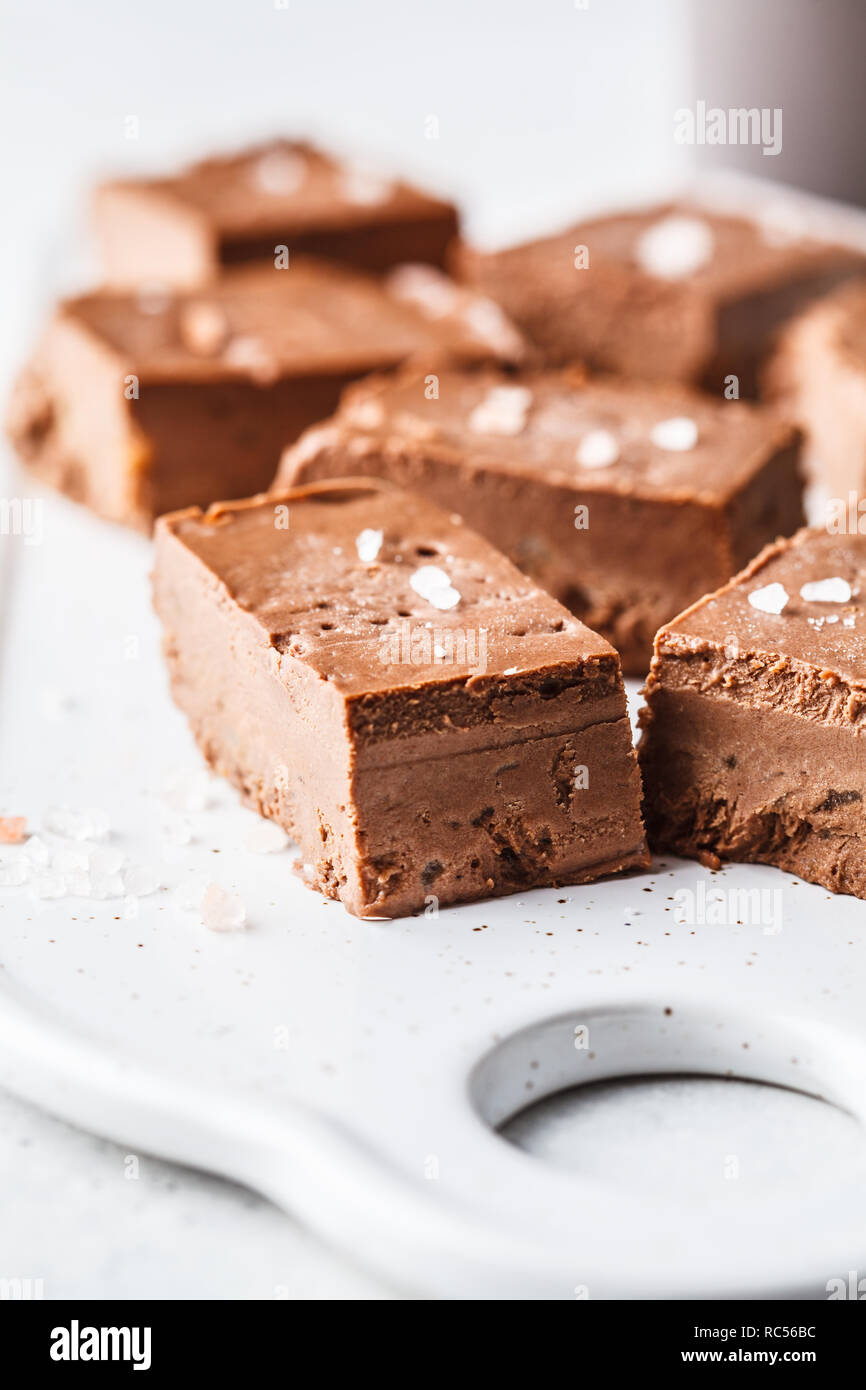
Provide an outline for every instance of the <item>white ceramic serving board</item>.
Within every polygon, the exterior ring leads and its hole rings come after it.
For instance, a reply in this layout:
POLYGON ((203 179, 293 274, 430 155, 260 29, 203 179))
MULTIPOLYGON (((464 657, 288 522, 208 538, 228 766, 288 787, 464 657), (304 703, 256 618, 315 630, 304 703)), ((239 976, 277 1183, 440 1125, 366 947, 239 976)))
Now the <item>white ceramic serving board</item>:
POLYGON ((866 1267, 866 1166, 856 1163, 806 1185, 783 1165, 770 1184, 723 1180, 731 1156, 719 1154, 719 1182, 692 1191, 654 1181, 650 1156, 643 1181, 549 1164, 504 1141, 492 1128, 532 1101, 575 1083, 633 1074, 704 1073, 762 1079, 821 1095, 866 1119, 866 906, 758 867, 733 867, 714 877, 693 863, 662 862, 648 874, 443 910, 438 917, 363 924, 304 887, 292 872, 292 851, 254 855, 242 843, 257 821, 218 780, 207 779, 209 805, 187 816, 194 837, 187 847, 165 842, 166 785, 201 768, 195 746, 168 695, 149 592, 150 545, 26 484, 41 504, 41 543, 3 537, 3 662, 0 677, 0 814, 22 814, 36 830, 53 804, 102 808, 111 820, 110 844, 158 869, 165 886, 126 917, 121 900, 36 899, 30 886, 0 889, 0 1083, 122 1144, 231 1175, 273 1197, 334 1242, 410 1289, 446 1296, 559 1297, 816 1291, 838 1272, 866 1267), (759 914, 723 925, 678 923, 674 894, 703 885, 769 890, 759 914), (175 907, 174 890, 199 874, 242 896, 249 916, 246 930, 218 935, 175 907))
MULTIPOLYGON (((580 1140, 567 1165, 557 1160, 557 1130, 547 1130, 547 1161, 503 1140, 495 1128, 532 1102, 571 1086, 615 1077, 688 1074, 755 1079, 823 1097, 863 1124, 866 1114, 866 903, 833 896, 770 869, 735 865, 713 876, 696 864, 665 859, 644 875, 445 910, 438 917, 363 924, 306 889, 292 872, 293 851, 254 855, 243 844, 258 818, 240 808, 232 789, 206 777, 208 805, 183 817, 165 803, 167 784, 196 777, 203 767, 183 720, 169 699, 149 592, 150 545, 7 472, 0 475, 0 496, 38 501, 38 540, 0 533, 0 816, 23 815, 38 832, 51 806, 99 807, 110 816, 110 846, 158 870, 164 886, 129 915, 120 900, 36 899, 30 886, 0 888, 0 1085, 121 1144, 238 1178, 289 1209, 330 1241, 409 1290, 446 1297, 825 1296, 827 1280, 866 1271, 866 1155, 841 1137, 842 1116, 806 1101, 833 1151, 812 1165, 799 1162, 809 1123, 786 1092, 751 1088, 698 1088, 669 1137, 670 1114, 651 1089, 619 1099, 613 1134, 599 1089, 588 1092, 580 1140), (216 935, 174 905, 178 888, 209 880, 239 894, 248 909, 246 930, 216 935), (755 891, 757 898, 727 902, 725 922, 678 922, 676 892, 701 893, 755 891), (712 1150, 724 1107, 738 1111, 737 1138, 712 1150), (190 844, 175 844, 182 819, 189 820, 190 844)), ((780 205, 781 192, 738 182, 715 187, 732 203, 780 205)), ((866 244, 863 217, 843 212, 852 238, 866 244)), ((810 219, 828 211, 813 199, 796 198, 810 219)), ((0 846, 0 866, 20 852, 0 846)))

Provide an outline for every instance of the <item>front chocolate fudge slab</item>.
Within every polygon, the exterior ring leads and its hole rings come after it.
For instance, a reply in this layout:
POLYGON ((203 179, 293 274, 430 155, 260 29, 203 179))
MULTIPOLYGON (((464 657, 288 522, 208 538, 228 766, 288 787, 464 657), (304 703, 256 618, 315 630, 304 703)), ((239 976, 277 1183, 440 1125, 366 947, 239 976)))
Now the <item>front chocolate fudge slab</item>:
POLYGON ((176 294, 90 294, 61 305, 11 399, 7 427, 20 454, 41 478, 106 517, 148 530, 157 514, 183 506, 256 493, 270 484, 283 447, 310 424, 332 412, 346 383, 373 370, 390 369, 410 358, 490 361, 519 348, 519 336, 494 314, 477 315, 478 301, 427 267, 425 284, 432 278, 446 309, 435 317, 408 294, 403 274, 391 292, 374 279, 321 263, 298 260, 286 271, 246 269, 229 272, 204 290, 176 294))
POLYGON ((861 252, 809 237, 792 217, 776 214, 753 220, 687 202, 609 216, 581 223, 557 235, 490 254, 465 252, 462 272, 485 293, 493 297, 554 365, 580 360, 592 369, 645 378, 693 382, 721 395, 731 375, 738 377, 740 395, 757 395, 760 368, 781 325, 805 305, 851 274, 866 272, 866 258, 861 252))
POLYGON ((458 230, 455 206, 351 163, 341 162, 301 142, 277 140, 233 155, 205 160, 172 177, 107 182, 96 191, 94 202, 95 230, 107 283, 126 289, 147 281, 189 287, 203 283, 228 266, 251 261, 272 263, 281 246, 293 255, 311 255, 377 273, 406 260, 444 266, 447 250, 458 230))
POLYGON ((714 400, 685 388, 582 378, 577 374, 553 371, 509 377, 494 372, 439 372, 436 397, 430 398, 429 378, 409 370, 390 380, 362 381, 348 390, 336 418, 309 431, 282 459, 278 486, 349 474, 378 474, 456 510, 532 578, 619 650, 626 673, 645 677, 657 628, 697 597, 719 586, 770 540, 796 530, 803 520, 798 462, 799 434, 767 412, 743 402, 714 400))
POLYGON ((836 892, 866 896, 866 538, 806 530, 769 548, 728 585, 697 603, 659 633, 647 686, 640 754, 645 786, 645 811, 650 841, 656 848, 693 856, 769 863, 836 892))
POLYGON ((639 807, 640 781, 628 723, 619 661, 613 649, 539 590, 453 514, 380 483, 352 479, 164 517, 158 522, 155 593, 173 693, 209 763, 238 787, 248 805, 279 822, 299 844, 306 881, 360 916, 399 916, 422 909, 434 896, 442 905, 548 885, 578 883, 648 863, 639 807))

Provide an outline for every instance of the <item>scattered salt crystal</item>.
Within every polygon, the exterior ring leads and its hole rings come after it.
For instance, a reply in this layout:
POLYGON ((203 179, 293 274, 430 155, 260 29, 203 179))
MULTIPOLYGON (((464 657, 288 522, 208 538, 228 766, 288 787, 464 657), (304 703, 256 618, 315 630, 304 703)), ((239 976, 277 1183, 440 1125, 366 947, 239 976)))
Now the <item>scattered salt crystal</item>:
POLYGON ((79 869, 74 869, 67 876, 69 895, 84 898, 90 898, 92 894, 92 885, 89 873, 85 870, 79 869))
POLYGON ((439 643, 434 643, 433 648, 433 655, 436 660, 444 660, 446 656, 446 649, 439 643))
POLYGON ((639 266, 649 274, 666 279, 681 279, 693 273, 708 263, 714 251, 714 238, 708 223, 689 216, 671 215, 653 223, 637 239, 634 254, 639 266))
POLYGON ((246 921, 246 910, 240 897, 236 894, 228 892, 216 883, 210 883, 205 891, 201 904, 201 916, 203 925, 214 932, 230 931, 242 928, 246 921))
POLYGON ((342 551, 342 547, 338 546, 333 546, 333 554, 336 556, 341 556, 343 552, 342 551))
POLYGON ((618 441, 613 433, 604 429, 597 429, 586 434, 579 443, 576 453, 576 462, 582 467, 588 469, 599 469, 611 466, 618 460, 620 453, 618 441))
POLYGON ((419 568, 411 576, 409 582, 413 590, 437 609, 446 610, 455 607, 460 601, 462 595, 452 586, 447 573, 437 566, 427 565, 419 568))
POLYGON ((127 897, 138 898, 147 896, 160 888, 161 880, 157 871, 149 865, 132 864, 123 869, 122 878, 127 897))
POLYGON ((51 852, 48 846, 39 836, 33 835, 26 842, 23 853, 28 862, 36 867, 47 867, 51 860, 51 852))
POLYGON ((800 589, 800 597, 807 602, 832 603, 848 603, 851 598, 851 588, 848 582, 840 577, 833 577, 822 580, 805 583, 800 589))
POLYGON ((200 300, 185 304, 180 316, 180 332, 182 340, 189 351, 197 355, 206 356, 216 355, 226 343, 230 331, 228 321, 220 306, 211 302, 200 300))
POLYGON ((14 817, 0 817, 0 843, 13 844, 21 843, 27 838, 26 817, 12 816, 14 817))
POLYGON ((519 668, 517 666, 513 666, 505 669, 503 674, 507 675, 511 675, 516 674, 519 668))
POLYGON ((45 868, 38 871, 34 874, 32 882, 32 890, 36 897, 42 899, 58 899, 67 896, 68 887, 65 875, 54 870, 45 868))
POLYGON ((262 154, 256 161, 252 170, 253 179, 256 186, 260 191, 273 196, 288 196, 298 191, 307 177, 307 162, 299 152, 287 149, 273 149, 262 154))
POLYGON ((103 900, 123 896, 124 892, 124 884, 120 873, 90 875, 91 889, 90 896, 98 900, 103 900))
POLYGON ((44 817, 44 829, 74 840, 102 839, 107 835, 110 827, 109 818, 103 810, 96 808, 76 810, 65 805, 48 808, 44 817))
POLYGON ((371 563, 375 561, 383 542, 383 531, 365 527, 358 535, 355 543, 359 559, 365 563, 371 563))
POLYGON ((14 858, 0 862, 0 887, 8 887, 19 886, 27 881, 30 870, 30 863, 21 855, 14 858))
POLYGON ((175 889, 171 896, 172 905, 181 915, 200 914, 204 895, 208 885, 208 880, 202 875, 194 875, 183 882, 175 889))
POLYGON ((855 626, 855 615, 850 615, 843 618, 843 625, 847 628, 851 628, 855 626))
POLYGON ((120 850, 112 847, 100 847, 92 852, 89 857, 89 869, 94 876, 110 876, 119 872, 124 862, 124 855, 120 850))
POLYGON ((69 873, 88 870, 92 849, 83 843, 73 843, 55 847, 52 853, 51 862, 52 867, 61 872, 69 873))
POLYGON ((386 201, 392 195, 393 183, 377 172, 358 165, 352 165, 341 171, 338 183, 339 194, 347 201, 361 206, 372 206, 386 201))
POLYGON ((532 393, 528 388, 516 386, 498 386, 490 389, 483 400, 474 408, 469 417, 468 426, 473 432, 482 434, 513 435, 519 434, 525 426, 527 413, 532 401, 532 393))
POLYGON ((779 583, 772 583, 761 588, 751 591, 748 596, 748 600, 751 606, 760 611, 772 614, 780 614, 789 600, 789 595, 783 586, 779 583))
POLYGON ((694 448, 698 439, 698 428, 696 422, 688 416, 668 418, 657 423, 650 432, 650 437, 653 444, 666 451, 683 452, 694 448))
POLYGON ((207 777, 202 772, 189 770, 171 774, 166 780, 163 787, 162 798, 174 810, 185 812, 194 812, 206 809, 210 801, 210 789, 207 777))
POLYGON ((281 826, 272 821, 264 820, 248 832, 244 842, 244 847, 251 852, 260 854, 276 852, 282 850, 288 842, 288 836, 281 826))

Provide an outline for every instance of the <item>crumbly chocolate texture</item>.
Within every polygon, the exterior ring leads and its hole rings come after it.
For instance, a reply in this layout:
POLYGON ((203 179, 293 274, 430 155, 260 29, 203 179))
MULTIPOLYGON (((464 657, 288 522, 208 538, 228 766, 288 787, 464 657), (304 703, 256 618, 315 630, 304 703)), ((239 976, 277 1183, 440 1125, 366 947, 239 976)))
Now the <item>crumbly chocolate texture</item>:
POLYGON ((866 896, 866 538, 807 530, 768 548, 726 586, 693 606, 659 632, 647 686, 640 754, 645 790, 645 811, 650 842, 657 848, 683 854, 772 864, 836 892, 866 896))
POLYGON ((688 202, 604 217, 576 225, 555 236, 489 254, 468 251, 463 254, 463 274, 494 298, 554 365, 577 360, 596 370, 700 384, 719 395, 736 375, 741 395, 757 395, 759 370, 782 323, 849 275, 866 272, 866 259, 861 252, 798 235, 797 228, 723 214, 688 202))
POLYGON ((578 883, 648 863, 640 814, 640 787, 617 654, 460 521, 424 500, 373 481, 347 480, 164 517, 158 523, 154 588, 173 693, 209 763, 238 787, 248 805, 280 823, 299 844, 305 880, 359 916, 398 916, 421 910, 435 898, 441 905, 563 883, 578 883))
POLYGON ((861 280, 840 289, 811 307, 786 329, 764 377, 764 391, 804 428, 808 439, 807 460, 812 480, 825 485, 831 497, 847 502, 849 491, 866 497, 866 283, 861 280))
POLYGON ((506 377, 500 373, 445 370, 437 375, 435 392, 424 375, 408 369, 395 378, 360 382, 348 390, 334 419, 310 430, 283 457, 276 485, 291 485, 349 474, 379 475, 454 508, 538 583, 619 650, 626 674, 646 675, 656 630, 695 598, 721 584, 771 539, 793 532, 803 521, 797 431, 753 404, 715 400, 686 388, 583 378, 577 373, 552 371, 506 377))
POLYGON ((272 263, 281 246, 290 254, 312 255, 376 273, 407 260, 444 266, 448 247, 457 233, 458 219, 453 205, 352 163, 339 161, 304 143, 276 140, 231 156, 207 159, 170 178, 111 181, 97 189, 94 200, 95 230, 106 281, 116 287, 133 287, 147 280, 187 287, 201 284, 226 267, 253 261, 272 263))
POLYGON ((438 290, 436 314, 419 296, 409 272, 400 272, 392 286, 335 266, 298 260, 287 270, 242 269, 229 272, 204 290, 179 293, 92 294, 61 304, 11 399, 7 428, 21 456, 44 480, 103 515, 147 530, 160 512, 234 496, 249 496, 270 484, 283 447, 315 421, 332 413, 346 384, 372 370, 389 369, 411 358, 431 366, 447 358, 469 363, 498 360, 520 350, 520 338, 496 310, 485 315, 483 302, 431 268, 417 268, 414 275, 438 290))

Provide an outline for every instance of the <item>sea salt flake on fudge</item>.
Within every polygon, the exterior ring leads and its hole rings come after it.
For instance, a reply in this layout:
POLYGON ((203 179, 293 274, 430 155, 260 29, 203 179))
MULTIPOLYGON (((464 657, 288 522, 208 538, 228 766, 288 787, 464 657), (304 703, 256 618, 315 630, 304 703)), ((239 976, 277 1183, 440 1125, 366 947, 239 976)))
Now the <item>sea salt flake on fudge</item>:
POLYGON ((154 585, 173 693, 211 766, 236 784, 246 803, 280 825, 299 846, 305 881, 363 918, 394 917, 423 909, 433 895, 441 905, 562 883, 581 882, 648 863, 639 808, 640 790, 618 657, 611 647, 533 585, 488 543, 424 499, 369 480, 346 480, 164 517, 158 524, 154 585), (441 571, 428 595, 455 589, 460 606, 435 613, 411 582, 422 569, 441 571), (375 568, 359 567, 354 540, 365 531, 384 533, 375 568), (274 497, 289 505, 293 524, 285 531, 273 526, 274 497), (588 769, 577 788, 574 769, 588 769))
POLYGON ((707 222, 699 218, 671 215, 651 224, 638 238, 635 250, 636 260, 648 273, 665 278, 675 279, 689 275, 709 262, 714 250, 713 234, 707 222))
POLYGON ((751 591, 748 596, 748 600, 751 606, 759 611, 770 614, 780 614, 789 602, 789 596, 783 585, 776 582, 751 591))
POLYGON ((576 453, 577 463, 583 468, 593 469, 609 467, 616 462, 620 455, 620 447, 615 435, 608 430, 598 429, 587 433, 579 443, 576 453))
POLYGON ((836 603, 848 603, 852 595, 850 584, 843 578, 837 576, 815 581, 803 585, 800 590, 800 597, 807 602, 836 603))
POLYGON ((360 561, 367 563, 375 562, 381 548, 383 540, 383 531, 365 528, 356 538, 356 548, 360 561))
POLYGON ((439 398, 427 399, 425 374, 414 369, 352 386, 325 431, 305 436, 283 456, 277 485, 288 485, 354 474, 381 476, 458 512, 540 585, 619 649, 627 674, 646 675, 656 630, 695 598, 719 586, 769 541, 802 525, 797 431, 755 405, 706 397, 686 388, 587 378, 572 371, 505 374, 444 369, 438 374, 439 398))
POLYGON ((866 536, 833 536, 822 530, 804 530, 767 548, 728 584, 696 603, 659 631, 647 686, 640 747, 648 831, 655 848, 695 857, 709 852, 720 859, 769 863, 830 890, 866 898, 866 644, 852 623, 863 616, 861 593, 866 570, 866 536), (788 596, 783 608, 755 606, 754 595, 776 589, 788 596), (828 613, 824 587, 829 576, 839 597, 840 611, 828 613))
POLYGON ((511 435, 519 434, 525 427, 527 413, 531 404, 531 392, 523 387, 508 385, 498 385, 490 388, 486 395, 473 410, 469 418, 469 429, 478 434, 511 435))

